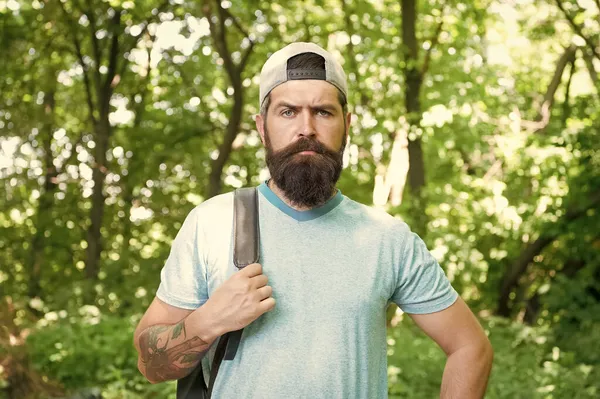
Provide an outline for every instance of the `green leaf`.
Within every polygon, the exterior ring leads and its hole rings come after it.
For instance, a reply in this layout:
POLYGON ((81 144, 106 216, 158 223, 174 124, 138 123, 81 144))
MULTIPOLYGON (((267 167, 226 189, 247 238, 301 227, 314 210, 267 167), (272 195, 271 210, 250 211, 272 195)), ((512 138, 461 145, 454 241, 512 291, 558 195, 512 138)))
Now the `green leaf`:
POLYGON ((189 354, 184 354, 181 360, 181 363, 191 363, 195 362, 198 358, 198 353, 187 353, 189 354))
POLYGON ((182 330, 184 333, 184 338, 186 335, 185 330, 184 321, 182 321, 176 325, 173 330, 172 339, 175 339, 181 335, 182 330))

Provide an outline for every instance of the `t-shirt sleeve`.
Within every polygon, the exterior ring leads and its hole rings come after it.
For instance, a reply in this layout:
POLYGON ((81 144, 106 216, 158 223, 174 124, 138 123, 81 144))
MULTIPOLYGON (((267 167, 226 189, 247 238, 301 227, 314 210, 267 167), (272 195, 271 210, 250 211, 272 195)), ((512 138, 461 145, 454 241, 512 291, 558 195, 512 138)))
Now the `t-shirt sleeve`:
POLYGON ((419 314, 433 313, 445 309, 454 303, 458 297, 458 293, 455 291, 440 265, 430 252, 421 238, 409 230, 404 241, 404 247, 399 264, 395 290, 391 299, 406 313, 419 314))
POLYGON ((173 241, 169 255, 160 275, 161 280, 156 295, 159 299, 168 304, 176 307, 193 310, 202 305, 208 298, 206 275, 206 268, 202 261, 202 257, 198 251, 202 248, 204 235, 198 219, 198 209, 196 208, 189 213, 173 241))

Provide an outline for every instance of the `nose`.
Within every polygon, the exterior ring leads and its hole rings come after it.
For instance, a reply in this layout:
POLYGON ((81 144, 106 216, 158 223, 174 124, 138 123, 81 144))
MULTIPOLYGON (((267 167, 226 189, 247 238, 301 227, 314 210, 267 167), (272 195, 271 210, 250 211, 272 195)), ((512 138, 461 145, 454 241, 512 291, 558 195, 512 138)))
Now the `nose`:
POLYGON ((316 134, 314 115, 313 116, 311 111, 307 111, 303 112, 302 122, 301 133, 302 136, 315 136, 316 134))

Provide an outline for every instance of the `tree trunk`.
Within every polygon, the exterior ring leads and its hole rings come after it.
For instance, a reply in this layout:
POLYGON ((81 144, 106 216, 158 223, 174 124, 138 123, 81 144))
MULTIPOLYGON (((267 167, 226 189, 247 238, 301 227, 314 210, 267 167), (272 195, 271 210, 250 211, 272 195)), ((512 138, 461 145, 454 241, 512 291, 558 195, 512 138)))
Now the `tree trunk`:
POLYGON ((422 237, 426 234, 427 222, 427 217, 425 212, 427 204, 422 191, 425 184, 425 169, 423 157, 422 145, 420 137, 410 138, 410 132, 416 133, 420 125, 421 115, 420 93, 422 82, 422 74, 418 67, 418 45, 416 37, 417 5, 417 0, 401 0, 402 16, 402 39, 405 57, 405 65, 403 69, 406 89, 405 96, 406 113, 409 126, 409 137, 408 150, 409 158, 408 185, 411 191, 413 204, 419 210, 414 213, 416 217, 412 227, 422 237))
MULTIPOLYGON (((422 195, 422 189, 425 183, 425 170, 420 138, 410 139, 406 131, 402 130, 396 132, 389 164, 383 176, 376 176, 373 198, 375 205, 384 206, 391 194, 393 206, 400 206, 402 199, 402 193, 408 180, 412 195, 412 204, 418 206, 418 211, 412 213, 413 217, 411 227, 420 237, 425 237, 427 225, 426 206, 425 200, 422 195), (402 158, 408 155, 408 162, 402 162, 402 158)), ((418 45, 416 37, 417 0, 401 0, 402 38, 405 65, 403 69, 406 90, 405 95, 406 114, 410 132, 415 132, 420 123, 421 116, 420 93, 423 75, 426 71, 425 67, 421 72, 418 66, 418 45)), ((386 319, 388 328, 397 309, 396 304, 391 304, 387 311, 386 319)))
POLYGON ((378 167, 373 194, 373 201, 376 206, 384 206, 390 198, 393 206, 400 206, 403 200, 403 196, 407 180, 412 194, 412 207, 418 209, 414 214, 411 226, 422 238, 426 233, 428 219, 425 212, 426 206, 426 199, 422 190, 425 185, 425 169, 421 142, 421 138, 416 136, 422 117, 420 99, 420 93, 423 80, 429 68, 432 51, 439 41, 444 21, 443 16, 447 4, 443 4, 439 21, 421 66, 419 67, 419 44, 416 38, 417 1, 401 0, 402 35, 404 66, 402 67, 405 83, 405 116, 408 128, 400 127, 393 136, 393 145, 389 163, 387 167, 378 167))
MULTIPOLYGON (((103 219, 105 202, 104 187, 106 175, 108 171, 106 157, 112 130, 109 120, 110 102, 116 82, 112 81, 116 75, 120 56, 122 57, 119 40, 119 36, 121 32, 121 13, 115 11, 109 26, 111 37, 108 58, 108 65, 106 74, 103 81, 100 77, 100 65, 96 65, 97 70, 98 82, 96 86, 97 98, 98 119, 94 131, 95 146, 92 178, 94 183, 92 197, 92 207, 90 211, 90 223, 87 233, 86 278, 92 282, 98 279, 100 261, 103 248, 101 230, 103 219)), ((92 36, 92 43, 97 43, 95 36, 92 36)))
POLYGON ((85 270, 87 278, 92 281, 96 281, 98 277, 100 260, 103 248, 101 229, 103 220, 105 201, 104 187, 106 175, 108 170, 107 165, 106 153, 107 153, 112 129, 109 120, 109 104, 112 94, 112 90, 105 90, 98 95, 100 106, 99 118, 94 131, 95 146, 94 151, 94 163, 92 168, 93 192, 91 197, 92 205, 90 212, 90 223, 87 233, 87 239, 86 266, 85 270))
POLYGON ((54 121, 55 99, 54 88, 44 96, 44 125, 41 131, 43 135, 42 141, 44 150, 44 168, 46 172, 43 187, 41 190, 36 215, 36 219, 35 223, 36 231, 32 239, 29 266, 28 297, 43 297, 40 282, 43 267, 44 253, 44 240, 45 234, 48 228, 48 220, 51 220, 51 211, 54 201, 54 193, 57 187, 56 180, 58 173, 57 169, 53 162, 54 160, 51 147, 53 137, 54 121))
POLYGON ((102 116, 96 129, 95 136, 95 141, 96 145, 94 155, 94 164, 92 178, 94 183, 93 192, 91 197, 92 205, 90 212, 90 224, 87 233, 87 242, 86 277, 93 281, 97 280, 99 271, 99 263, 102 251, 102 243, 101 228, 104 214, 105 196, 103 191, 107 169, 106 162, 106 154, 109 143, 110 127, 108 119, 108 114, 102 116))
POLYGON ((226 163, 232 151, 232 145, 238 133, 241 121, 243 108, 243 94, 241 84, 240 87, 234 88, 234 102, 229 119, 229 121, 225 135, 219 149, 218 157, 212 162, 209 177, 209 184, 206 193, 206 199, 208 199, 219 194, 222 188, 222 174, 226 163))
POLYGON ((519 278, 525 273, 530 263, 533 261, 534 257, 541 253, 542 250, 556 238, 554 237, 540 237, 532 243, 528 245, 518 258, 506 272, 500 290, 497 309, 497 315, 505 317, 509 317, 511 312, 510 301, 510 295, 513 289, 517 287, 519 278))
POLYGON ((525 308, 525 312, 523 318, 523 322, 529 325, 534 325, 537 320, 541 307, 540 295, 537 291, 527 302, 525 308))
MULTIPOLYGON (((124 34, 124 24, 121 23, 122 9, 113 7, 110 12, 98 19, 97 8, 89 4, 79 4, 70 11, 65 8, 63 2, 57 2, 62 11, 68 26, 75 52, 74 53, 82 69, 90 124, 93 130, 95 147, 92 169, 93 191, 91 198, 92 205, 89 216, 90 222, 87 232, 86 269, 86 277, 92 282, 97 281, 102 250, 102 238, 101 229, 103 220, 105 201, 104 189, 105 179, 108 172, 106 156, 109 147, 112 130, 109 120, 110 102, 115 87, 127 72, 128 59, 123 55, 136 47, 139 39, 124 34), (84 15, 89 22, 88 41, 80 40, 80 25, 78 21, 84 15), (100 42, 96 34, 103 30, 109 37, 104 41, 100 42), (103 43, 106 43, 106 49, 101 48, 103 43), (86 56, 93 61, 86 62, 86 56), (86 46, 89 51, 90 57, 86 53, 86 46), (102 27, 98 25, 101 20, 102 27), (91 43, 84 47, 87 42, 91 43)), ((170 5, 169 0, 164 0, 141 25, 143 28, 139 38, 144 37, 150 25, 159 19, 160 13, 170 5)), ((90 291, 88 299, 93 297, 90 291)))
MULTIPOLYGON (((122 226, 123 244, 121 248, 120 259, 120 264, 124 265, 117 270, 116 285, 121 288, 126 282, 126 275, 129 269, 133 266, 131 263, 131 252, 130 241, 132 237, 132 222, 130 217, 134 199, 134 190, 137 182, 134 171, 143 170, 145 159, 143 155, 134 150, 129 160, 128 167, 129 173, 121 177, 121 184, 123 189, 124 213, 122 226)), ((129 137, 136 138, 140 133, 140 124, 143 119, 146 102, 149 92, 148 88, 151 74, 150 67, 149 63, 146 77, 141 85, 144 89, 139 93, 135 93, 141 95, 141 101, 137 104, 133 97, 129 100, 131 104, 136 104, 134 108, 135 115, 133 125, 129 133, 129 137)), ((127 295, 121 301, 120 311, 126 311, 131 307, 131 301, 127 295)), ((150 50, 148 50, 148 60, 150 60, 150 50)))

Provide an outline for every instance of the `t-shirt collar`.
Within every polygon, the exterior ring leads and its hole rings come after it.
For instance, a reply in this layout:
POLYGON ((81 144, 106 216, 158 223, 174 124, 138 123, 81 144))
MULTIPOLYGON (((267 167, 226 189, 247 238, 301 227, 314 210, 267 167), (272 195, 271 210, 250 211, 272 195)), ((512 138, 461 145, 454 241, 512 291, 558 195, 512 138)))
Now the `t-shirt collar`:
POLYGON ((257 186, 259 191, 270 203, 289 216, 298 221, 308 221, 313 220, 322 216, 333 210, 335 208, 342 202, 343 198, 341 191, 338 189, 336 194, 324 204, 318 207, 303 211, 296 210, 288 205, 273 192, 268 185, 268 181, 266 181, 257 186))

